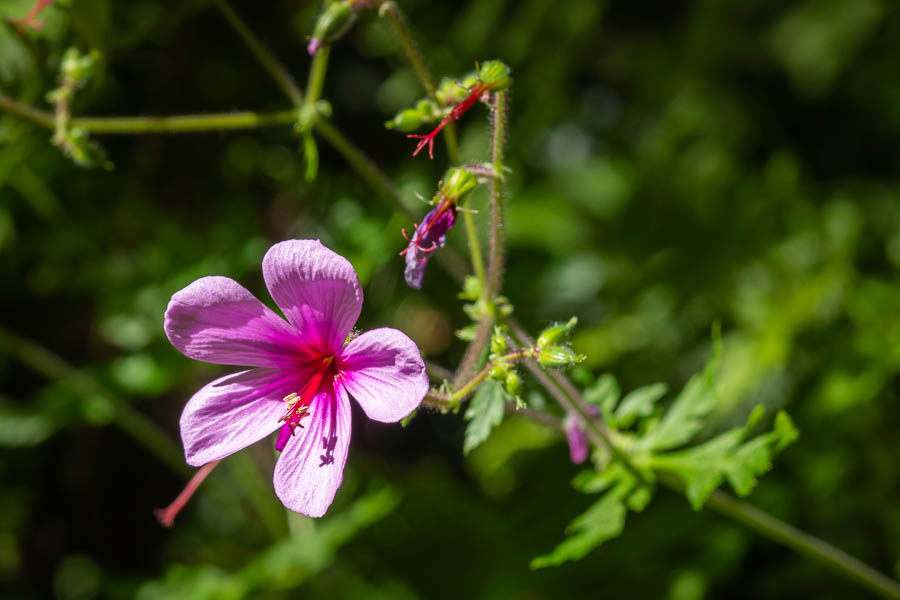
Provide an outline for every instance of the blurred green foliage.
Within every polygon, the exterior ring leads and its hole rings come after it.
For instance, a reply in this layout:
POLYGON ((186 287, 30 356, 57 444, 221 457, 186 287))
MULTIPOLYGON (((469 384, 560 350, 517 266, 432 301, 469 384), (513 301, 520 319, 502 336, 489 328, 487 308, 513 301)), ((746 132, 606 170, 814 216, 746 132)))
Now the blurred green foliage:
MULTIPOLYGON (((361 326, 397 326, 412 336, 431 360, 456 365, 464 346, 452 332, 467 324, 452 281, 434 264, 420 294, 403 285, 400 228, 411 224, 385 204, 323 143, 317 181, 306 183, 299 142, 289 127, 224 134, 95 136, 116 168, 111 172, 79 169, 50 144, 51 132, 0 112, 0 274, 3 329, 43 345, 78 370, 50 377, 4 338, 0 348, 0 590, 9 598, 293 597, 297 585, 304 597, 479 598, 641 597, 660 598, 859 597, 859 591, 802 559, 664 491, 642 513, 630 515, 626 534, 559 569, 527 570, 529 560, 557 544, 566 525, 590 503, 568 485, 574 474, 563 440, 516 418, 507 418, 481 446, 462 458, 463 420, 421 412, 405 430, 357 419, 345 481, 329 516, 319 522, 288 523, 270 492, 270 448, 253 448, 249 468, 235 456, 215 473, 172 531, 161 530, 150 513, 177 493, 182 480, 123 426, 123 404, 177 437, 177 418, 188 395, 222 370, 187 360, 169 346, 161 327, 169 295, 201 275, 234 276, 264 298, 259 262, 271 241, 314 236, 352 260, 366 289, 361 326)), ((532 332, 578 314, 573 347, 588 358, 573 374, 586 386, 608 371, 629 391, 661 380, 678 390, 709 356, 709 323, 722 320, 723 344, 715 404, 701 440, 743 427, 754 406, 789 410, 802 434, 750 498, 753 503, 848 550, 887 573, 900 571, 900 449, 896 442, 900 361, 900 78, 900 10, 886 0, 747 3, 565 0, 399 1, 435 74, 457 77, 488 56, 512 66, 507 239, 510 246, 505 293, 532 332)), ((288 104, 209 2, 60 0, 42 14, 44 29, 23 33, 0 25, 0 91, 44 110, 66 48, 101 51, 96 73, 71 106, 75 116, 283 109, 288 104)), ((411 158, 411 142, 382 124, 423 95, 388 26, 368 13, 334 49, 324 91, 339 126, 395 178, 404 200, 419 215, 446 165, 442 146, 432 161, 411 158)), ((310 64, 304 49, 319 3, 235 3, 235 8, 301 82, 310 64)), ((484 107, 475 107, 460 123, 462 153, 467 160, 484 160, 488 135, 484 107)), ((0 3, 0 17, 23 17, 31 0, 0 3)), ((471 202, 484 226, 485 196, 480 190, 471 202)), ((462 231, 452 232, 449 245, 465 248, 462 231)), ((532 407, 544 400, 534 391, 524 394, 532 407)))

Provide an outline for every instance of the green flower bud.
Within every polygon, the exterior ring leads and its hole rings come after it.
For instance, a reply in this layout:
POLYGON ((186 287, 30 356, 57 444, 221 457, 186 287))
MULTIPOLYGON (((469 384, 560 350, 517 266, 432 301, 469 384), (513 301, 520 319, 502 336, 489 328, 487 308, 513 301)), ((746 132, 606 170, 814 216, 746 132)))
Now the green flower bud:
POLYGON ((80 54, 78 50, 74 47, 68 49, 64 54, 61 63, 61 72, 63 77, 72 81, 76 86, 81 87, 88 79, 91 75, 100 57, 100 53, 96 50, 91 51, 85 55, 80 54))
POLYGON ((464 201, 477 185, 477 177, 465 169, 459 167, 455 167, 448 170, 445 176, 439 192, 442 197, 455 199, 458 205, 464 201))
POLYGON ((573 350, 565 346, 560 346, 552 345, 540 348, 538 357, 538 361, 542 366, 549 367, 568 367, 583 361, 587 356, 575 353, 573 350))
POLYGON ((431 99, 422 99, 417 102, 415 106, 415 110, 419 111, 425 120, 432 120, 437 118, 439 109, 431 99))
POLYGON ((392 120, 385 123, 386 129, 395 129, 402 132, 407 133, 417 130, 424 122, 423 114, 419 111, 415 109, 405 109, 397 114, 392 120))
MULTIPOLYGON (((453 106, 464 100, 468 96, 469 92, 468 88, 460 82, 449 78, 444 78, 441 81, 435 93, 438 103, 442 106, 453 106)), ((473 76, 473 86, 475 82, 473 76)))
POLYGON ((463 99, 469 94, 469 90, 474 87, 479 83, 479 78, 477 73, 471 72, 463 77, 460 81, 461 86, 466 89, 466 93, 463 97, 463 99))
POLYGON ((500 90, 508 87, 511 81, 509 67, 499 61, 493 60, 483 63, 478 70, 478 77, 482 83, 486 85, 493 90, 500 90))
POLYGON ((507 346, 507 342, 505 336, 503 336, 501 332, 497 330, 495 330, 490 343, 491 353, 498 354, 502 354, 506 352, 507 346))
POLYGON ((505 388, 508 393, 513 396, 517 396, 521 385, 521 381, 518 375, 514 372, 509 372, 504 382, 505 388))
POLYGON ((563 341, 567 338, 571 331, 577 323, 577 317, 572 317, 567 323, 554 325, 544 330, 537 339, 537 346, 540 348, 550 345, 559 343, 563 341))
POLYGON ((494 365, 490 370, 488 374, 489 378, 499 380, 505 380, 508 373, 508 369, 506 365, 494 365))
POLYGON ((352 8, 352 3, 345 0, 331 1, 319 16, 314 29, 313 34, 307 49, 310 55, 314 55, 319 48, 323 45, 332 43, 344 35, 352 25, 355 19, 356 15, 352 8))

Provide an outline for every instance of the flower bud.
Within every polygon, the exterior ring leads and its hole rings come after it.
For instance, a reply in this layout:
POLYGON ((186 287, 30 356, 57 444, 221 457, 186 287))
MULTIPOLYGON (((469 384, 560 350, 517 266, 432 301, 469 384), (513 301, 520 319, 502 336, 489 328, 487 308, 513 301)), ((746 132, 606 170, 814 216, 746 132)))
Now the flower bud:
POLYGON ((439 192, 442 197, 455 199, 457 204, 463 202, 477 185, 477 177, 465 169, 459 167, 455 167, 448 170, 445 176, 439 192))
POLYGON ((423 114, 418 109, 405 109, 398 113, 392 120, 385 122, 386 129, 395 129, 402 132, 411 132, 417 130, 424 122, 423 114))
POLYGON ((73 47, 68 49, 64 54, 61 63, 61 72, 63 77, 72 81, 77 87, 81 87, 88 79, 91 75, 100 57, 100 53, 96 50, 92 50, 87 54, 82 55, 76 48, 73 47))
POLYGON ((435 92, 438 103, 442 106, 453 106, 464 100, 468 96, 469 92, 468 88, 459 81, 447 78, 443 78, 435 92))
POLYGON ((431 100, 426 98, 418 101, 415 106, 415 110, 419 112, 424 120, 432 120, 438 118, 439 107, 431 100))
POLYGON ((513 396, 517 396, 521 385, 521 381, 518 375, 514 372, 509 372, 504 382, 505 388, 508 393, 513 396))
POLYGON ((507 342, 505 336, 503 336, 501 332, 497 330, 495 330, 490 343, 491 353, 498 354, 502 354, 506 352, 507 346, 507 342))
POLYGON ((508 87, 511 81, 509 67, 499 61, 494 60, 483 63, 478 70, 478 77, 481 82, 493 90, 500 90, 508 87))
POLYGON ((488 376, 489 378, 499 380, 505 380, 508 373, 508 369, 506 365, 499 364, 493 366, 489 371, 488 376))
POLYGON ((540 334, 536 343, 539 348, 562 342, 567 338, 571 331, 577 323, 577 317, 572 317, 566 324, 557 324, 546 329, 540 334))
POLYGON ((552 345, 539 348, 538 362, 543 366, 548 367, 568 367, 583 361, 586 357, 585 355, 576 353, 571 349, 565 346, 552 345))
POLYGON ((352 2, 345 0, 337 0, 329 3, 319 16, 314 29, 313 34, 307 49, 310 55, 314 55, 321 46, 334 42, 346 33, 352 25, 356 15, 352 8, 352 2))

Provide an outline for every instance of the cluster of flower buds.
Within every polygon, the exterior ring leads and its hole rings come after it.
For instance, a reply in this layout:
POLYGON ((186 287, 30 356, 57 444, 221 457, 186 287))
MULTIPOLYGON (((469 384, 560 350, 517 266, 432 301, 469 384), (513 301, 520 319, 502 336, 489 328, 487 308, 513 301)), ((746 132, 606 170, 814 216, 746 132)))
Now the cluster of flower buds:
POLYGON ((434 251, 445 244, 447 231, 451 228, 456 219, 458 207, 465 202, 477 185, 477 177, 462 167, 455 167, 448 170, 431 202, 435 207, 424 217, 422 223, 416 226, 411 236, 402 230, 403 235, 408 241, 408 246, 400 254, 406 258, 405 280, 410 287, 421 289, 427 261, 432 256, 434 251))
POLYGON ((358 12, 373 5, 372 0, 333 0, 327 3, 317 19, 307 50, 310 56, 314 55, 321 47, 328 45, 342 37, 351 27, 356 19, 358 12))
POLYGON ((406 133, 414 131, 423 125, 432 123, 440 119, 438 125, 429 133, 424 135, 412 134, 407 136, 421 139, 414 152, 414 156, 427 146, 429 150, 429 156, 433 158, 433 145, 435 136, 447 125, 457 120, 477 102, 488 97, 490 92, 502 90, 510 85, 510 69, 500 61, 492 60, 481 64, 476 71, 467 75, 460 79, 443 79, 435 92, 435 99, 428 98, 419 100, 414 107, 402 110, 384 125, 389 129, 394 129, 406 133))
POLYGON ((94 50, 84 55, 73 47, 64 52, 60 69, 60 86, 47 93, 47 100, 55 105, 55 129, 52 141, 79 166, 88 168, 100 166, 107 169, 112 169, 112 164, 107 158, 102 148, 90 139, 87 132, 83 129, 69 126, 70 105, 77 90, 84 87, 91 78, 100 59, 100 53, 94 50))
POLYGON ((516 398, 517 403, 521 403, 518 393, 521 386, 521 381, 512 364, 504 359, 507 349, 507 339, 501 327, 495 327, 490 342, 490 353, 489 358, 494 364, 488 373, 489 378, 502 381, 507 393, 516 398))
POLYGON ((538 351, 538 362, 544 367, 567 367, 572 366, 585 360, 586 356, 575 352, 567 345, 568 338, 577 323, 577 317, 572 317, 567 323, 554 325, 544 330, 538 338, 536 344, 538 351))
POLYGON ((443 78, 436 89, 435 94, 436 101, 430 98, 423 98, 417 101, 413 107, 404 109, 397 113, 394 118, 384 124, 386 128, 399 131, 403 133, 410 133, 425 125, 440 121, 448 115, 454 106, 466 99, 470 92, 479 82, 477 72, 473 71, 459 79, 443 78))

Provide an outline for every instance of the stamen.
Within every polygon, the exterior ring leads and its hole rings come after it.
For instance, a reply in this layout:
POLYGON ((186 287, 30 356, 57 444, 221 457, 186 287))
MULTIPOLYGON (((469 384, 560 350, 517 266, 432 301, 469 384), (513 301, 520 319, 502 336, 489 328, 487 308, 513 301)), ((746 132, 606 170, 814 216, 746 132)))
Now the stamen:
POLYGON ((161 525, 168 528, 172 527, 176 516, 184 507, 201 484, 209 474, 221 461, 221 459, 205 464, 193 476, 188 483, 171 504, 162 509, 155 509, 154 514, 161 525))
POLYGON ((328 373, 328 369, 334 360, 334 355, 315 360, 312 364, 314 371, 302 388, 298 391, 285 396, 284 400, 288 405, 286 412, 279 418, 279 422, 284 424, 280 430, 276 443, 276 450, 282 451, 298 427, 303 429, 302 420, 310 415, 310 404, 317 393, 323 380, 328 373))

